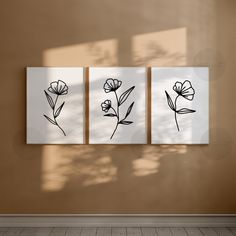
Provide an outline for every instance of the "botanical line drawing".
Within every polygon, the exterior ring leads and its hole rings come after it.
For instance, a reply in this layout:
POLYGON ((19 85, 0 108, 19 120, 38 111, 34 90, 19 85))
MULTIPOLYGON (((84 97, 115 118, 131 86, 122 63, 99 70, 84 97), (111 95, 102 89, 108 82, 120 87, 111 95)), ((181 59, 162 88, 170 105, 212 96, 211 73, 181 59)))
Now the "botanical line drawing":
POLYGON ((61 81, 63 80, 60 80, 50 83, 50 87, 48 89, 49 92, 56 95, 55 102, 53 99, 46 90, 44 90, 47 100, 49 104, 52 109, 53 113, 53 119, 49 118, 48 116, 44 114, 44 116, 48 121, 54 125, 56 125, 63 133, 65 137, 66 135, 66 133, 58 123, 56 119, 60 114, 65 103, 64 101, 57 109, 56 109, 58 98, 58 97, 62 95, 66 95, 68 92, 68 87, 65 82, 61 81))
POLYGON ((186 108, 177 109, 177 99, 181 96, 186 99, 190 101, 192 101, 194 97, 195 93, 195 91, 192 86, 191 82, 188 80, 186 80, 182 83, 178 81, 177 81, 173 87, 173 89, 177 94, 177 95, 173 104, 173 102, 166 90, 165 92, 167 99, 168 107, 169 105, 170 109, 174 111, 175 122, 177 127, 177 130, 180 131, 179 126, 177 119, 177 114, 185 114, 197 112, 194 110, 186 108))
POLYGON ((118 127, 118 125, 129 125, 133 123, 133 121, 129 121, 125 119, 129 116, 129 115, 131 112, 135 102, 132 102, 130 106, 129 106, 125 115, 124 118, 121 119, 121 115, 119 109, 122 104, 126 101, 132 91, 134 90, 135 86, 130 87, 129 89, 124 92, 118 97, 117 92, 117 91, 122 84, 122 81, 116 79, 108 78, 105 82, 103 88, 106 93, 114 92, 115 97, 116 101, 116 106, 117 104, 116 110, 112 105, 112 104, 111 100, 108 100, 108 99, 101 103, 102 111, 104 111, 106 113, 110 110, 112 110, 112 112, 104 115, 104 116, 109 117, 116 117, 117 121, 116 125, 110 139, 112 139, 118 127))

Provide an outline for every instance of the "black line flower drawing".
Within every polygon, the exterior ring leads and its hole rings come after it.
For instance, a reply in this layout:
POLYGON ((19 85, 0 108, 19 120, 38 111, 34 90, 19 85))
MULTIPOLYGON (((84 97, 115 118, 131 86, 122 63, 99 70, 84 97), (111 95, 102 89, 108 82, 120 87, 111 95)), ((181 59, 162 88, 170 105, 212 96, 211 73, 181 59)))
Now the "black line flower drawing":
POLYGON ((120 114, 119 110, 120 106, 126 101, 132 91, 134 90, 135 86, 130 87, 130 88, 121 94, 119 98, 116 91, 117 91, 122 84, 122 81, 116 79, 108 78, 105 82, 103 88, 106 93, 113 92, 114 92, 116 100, 116 105, 117 105, 116 109, 113 108, 111 100, 105 100, 105 101, 101 103, 102 111, 104 111, 106 113, 110 110, 112 110, 112 112, 104 115, 104 116, 109 117, 116 117, 117 121, 116 125, 110 139, 112 139, 118 127, 118 125, 129 125, 133 123, 133 121, 129 121, 125 119, 128 117, 132 110, 134 103, 133 101, 130 106, 129 106, 125 115, 123 119, 122 120, 120 114))
POLYGON ((101 104, 102 109, 106 114, 112 106, 111 105, 111 100, 106 100, 101 104))
POLYGON ((173 87, 173 89, 178 95, 182 96, 188 100, 193 100, 195 92, 195 91, 192 87, 191 82, 189 80, 185 80, 183 84, 182 83, 177 81, 173 87))
POLYGON ((48 92, 49 91, 54 94, 59 95, 66 95, 68 92, 68 87, 65 82, 61 81, 63 80, 57 80, 59 81, 55 81, 51 83, 50 82, 50 87, 48 88, 48 92))
POLYGON ((65 102, 63 102, 56 110, 57 100, 58 102, 58 97, 62 95, 66 95, 68 92, 68 87, 65 82, 61 81, 63 80, 59 80, 51 83, 50 82, 50 86, 48 89, 49 92, 56 95, 55 102, 53 99, 48 93, 46 90, 44 90, 47 100, 49 104, 52 109, 53 113, 53 119, 49 118, 48 116, 44 114, 44 116, 48 121, 54 125, 56 125, 63 133, 65 137, 66 135, 66 133, 58 123, 56 119, 60 114, 65 102))
POLYGON ((115 79, 110 78, 108 79, 107 79, 104 85, 104 87, 103 87, 106 93, 113 92, 114 92, 122 85, 122 81, 115 79))
POLYGON ((178 131, 180 131, 179 126, 177 119, 177 114, 184 114, 193 113, 197 111, 186 108, 182 108, 178 110, 177 109, 177 99, 181 96, 190 101, 192 101, 194 97, 195 93, 195 91, 192 86, 191 82, 188 80, 186 80, 182 83, 178 81, 177 81, 173 87, 173 89, 177 94, 177 95, 173 104, 173 102, 166 90, 165 92, 167 99, 168 107, 169 105, 170 109, 174 111, 175 117, 175 121, 177 128, 178 131))

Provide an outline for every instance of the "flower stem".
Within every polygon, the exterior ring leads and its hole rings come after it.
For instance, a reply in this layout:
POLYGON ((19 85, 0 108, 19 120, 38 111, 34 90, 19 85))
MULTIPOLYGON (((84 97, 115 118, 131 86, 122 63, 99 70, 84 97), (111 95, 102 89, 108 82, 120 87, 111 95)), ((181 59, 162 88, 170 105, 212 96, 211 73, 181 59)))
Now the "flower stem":
POLYGON ((117 114, 114 108, 112 106, 111 108, 114 112, 118 120, 117 114))
POLYGON ((117 103, 117 115, 119 121, 119 104, 118 97, 116 91, 114 91, 116 97, 117 103))
POLYGON ((119 125, 118 120, 115 128, 110 138, 111 140, 113 137, 113 136, 115 133, 118 127, 118 123, 119 125))
POLYGON ((53 117, 57 127, 63 132, 64 136, 66 136, 65 132, 64 131, 58 123, 55 116, 55 109, 56 105, 59 95, 56 96, 58 97, 56 97, 54 106, 53 111, 53 117))
POLYGON ((176 113, 177 109, 177 100, 179 96, 179 94, 175 99, 175 123, 176 121, 177 130, 180 131, 177 119, 177 111, 176 113))
POLYGON ((54 119, 56 123, 56 124, 61 131, 63 132, 64 136, 66 136, 65 132, 64 131, 57 122, 55 118, 54 119))
POLYGON ((178 132, 179 130, 180 132, 179 127, 177 120, 177 113, 175 111, 175 120, 178 132))
POLYGON ((54 112, 56 105, 59 95, 58 94, 55 100, 53 111, 53 116, 54 114, 54 112))
POLYGON ((117 121, 116 126, 110 138, 111 139, 112 139, 118 127, 119 123, 119 102, 118 97, 116 91, 114 91, 116 97, 117 105, 117 112, 115 112, 114 108, 112 108, 114 111, 117 117, 117 121))

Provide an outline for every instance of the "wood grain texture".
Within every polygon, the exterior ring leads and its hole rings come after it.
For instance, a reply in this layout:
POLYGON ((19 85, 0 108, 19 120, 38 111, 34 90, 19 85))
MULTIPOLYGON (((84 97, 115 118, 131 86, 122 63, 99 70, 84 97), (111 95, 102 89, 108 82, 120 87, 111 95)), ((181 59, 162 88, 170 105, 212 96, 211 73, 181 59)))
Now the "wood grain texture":
POLYGON ((60 228, 53 228, 49 235, 52 236, 65 236, 67 229, 67 228, 62 227, 60 228))
POLYGON ((141 230, 142 236, 157 236, 157 232, 155 228, 141 228, 141 230))
POLYGON ((135 227, 128 227, 127 230, 127 236, 141 236, 142 234, 141 228, 135 227))
POLYGON ((175 236, 187 236, 187 233, 184 228, 171 228, 172 235, 175 236))
POLYGON ((189 228, 185 228, 186 232, 187 232, 188 236, 202 236, 203 235, 201 231, 199 230, 201 229, 195 228, 191 228, 193 227, 189 228))
POLYGON ((3 227, 1 228, 0 226, 0 236, 2 236, 6 235, 6 234, 8 230, 8 228, 7 227, 3 227))
POLYGON ((97 229, 95 228, 82 228, 81 234, 79 235, 84 236, 95 236, 97 232, 97 229))
POLYGON ((8 236, 19 236, 24 229, 22 228, 10 228, 4 233, 2 234, 5 236, 5 235, 8 236))
POLYGON ((231 232, 235 235, 236 235, 236 228, 230 228, 231 232))
POLYGON ((158 235, 159 236, 172 236, 172 233, 170 228, 166 228, 168 227, 162 228, 161 227, 157 229, 158 235))
POLYGON ((218 235, 214 229, 212 228, 200 228, 201 231, 204 236, 217 236, 218 235))
POLYGON ((76 227, 74 228, 68 228, 66 232, 66 236, 80 236, 81 232, 81 228, 76 227))
POLYGON ((98 228, 97 231, 96 236, 111 236, 111 234, 112 232, 110 227, 104 227, 106 228, 100 227, 102 228, 98 228))
POLYGON ((162 227, 158 228, 144 227, 145 228, 131 227, 126 228, 116 227, 112 228, 108 227, 92 228, 78 228, 74 227, 70 228, 62 228, 59 227, 55 228, 0 228, 0 236, 43 236, 54 235, 61 236, 61 235, 68 236, 81 236, 79 235, 86 236, 124 236, 128 235, 133 236, 183 236, 214 236, 218 235, 223 236, 231 236, 235 235, 235 228, 199 228, 195 227, 187 228, 166 227, 162 228, 162 227))
POLYGON ((112 229, 112 236, 126 236, 127 233, 126 228, 119 227, 115 228, 117 227, 113 228, 112 229))
POLYGON ((39 228, 35 227, 37 228, 25 228, 20 232, 20 236, 47 236, 52 235, 49 233, 53 232, 53 228, 39 228))
POLYGON ((215 228, 215 230, 219 236, 234 236, 233 232, 226 228, 215 228))

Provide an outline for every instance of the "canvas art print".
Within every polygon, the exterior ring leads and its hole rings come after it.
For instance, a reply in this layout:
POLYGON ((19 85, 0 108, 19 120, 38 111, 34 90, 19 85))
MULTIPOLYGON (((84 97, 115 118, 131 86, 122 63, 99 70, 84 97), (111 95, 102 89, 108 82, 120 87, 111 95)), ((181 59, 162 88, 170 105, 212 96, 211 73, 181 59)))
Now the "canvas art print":
POLYGON ((209 81, 208 68, 204 67, 174 67, 170 68, 152 68, 152 144, 209 144, 209 81))
POLYGON ((72 67, 71 68, 41 67, 28 67, 27 70, 27 143, 32 144, 80 144, 84 143, 84 69, 72 67))
POLYGON ((89 71, 89 117, 89 125, 90 129, 89 136, 89 142, 92 144, 145 144, 147 141, 146 120, 147 78, 147 73, 146 68, 132 67, 117 68, 90 68, 89 71))

